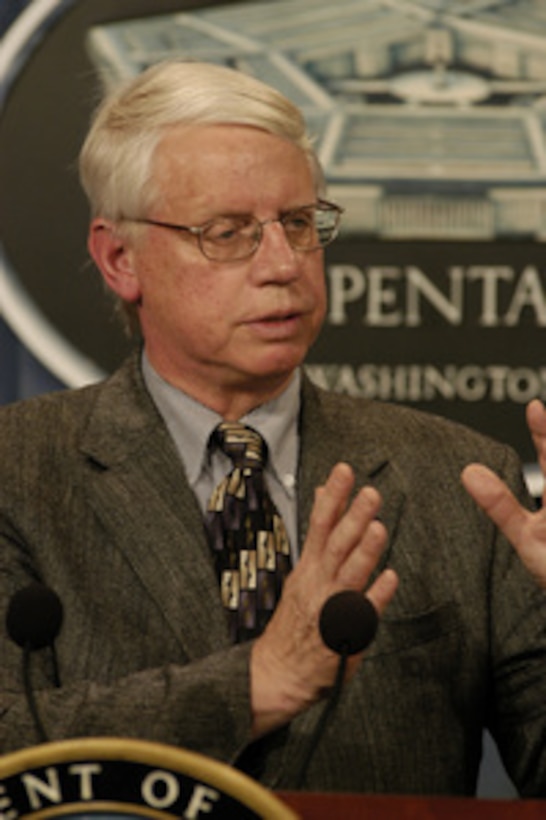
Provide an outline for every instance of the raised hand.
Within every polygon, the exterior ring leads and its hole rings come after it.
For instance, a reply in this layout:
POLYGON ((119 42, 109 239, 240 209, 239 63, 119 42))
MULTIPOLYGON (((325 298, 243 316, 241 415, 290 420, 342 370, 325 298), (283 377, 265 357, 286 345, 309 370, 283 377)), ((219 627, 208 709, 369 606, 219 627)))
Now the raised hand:
MULTIPOLYGON (((307 536, 300 560, 286 581, 281 600, 267 628, 254 645, 251 666, 251 687, 255 736, 260 735, 284 723, 319 699, 333 683, 339 659, 337 655, 325 647, 318 629, 319 615, 325 600, 340 589, 364 590, 384 548, 387 536, 384 526, 376 519, 381 503, 379 493, 372 487, 363 487, 349 504, 349 500, 354 484, 353 470, 346 464, 340 463, 334 467, 325 485, 317 488, 307 536)), ((397 575, 388 569, 381 573, 366 593, 381 615, 396 591, 397 575)), ((361 654, 351 659, 348 666, 348 675, 353 674, 362 658, 361 654)))
MULTIPOLYGON (((470 464, 463 470, 462 481, 468 492, 505 535, 512 544, 529 570, 541 585, 546 589, 546 489, 543 494, 543 507, 537 511, 532 512, 523 507, 503 481, 489 469, 480 464, 470 464)), ((542 473, 546 476, 546 410, 540 400, 533 400, 527 407, 527 423, 533 439, 542 473)))

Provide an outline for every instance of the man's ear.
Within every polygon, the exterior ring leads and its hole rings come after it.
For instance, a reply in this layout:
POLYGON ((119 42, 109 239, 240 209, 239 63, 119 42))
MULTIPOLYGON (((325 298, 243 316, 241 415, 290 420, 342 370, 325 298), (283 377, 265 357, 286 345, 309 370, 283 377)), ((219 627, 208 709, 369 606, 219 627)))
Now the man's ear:
POLYGON ((101 218, 95 218, 91 223, 88 238, 88 246, 89 252, 100 271, 107 286, 121 299, 126 302, 133 303, 137 302, 141 295, 139 281, 134 269, 132 247, 120 233, 112 221, 101 218))

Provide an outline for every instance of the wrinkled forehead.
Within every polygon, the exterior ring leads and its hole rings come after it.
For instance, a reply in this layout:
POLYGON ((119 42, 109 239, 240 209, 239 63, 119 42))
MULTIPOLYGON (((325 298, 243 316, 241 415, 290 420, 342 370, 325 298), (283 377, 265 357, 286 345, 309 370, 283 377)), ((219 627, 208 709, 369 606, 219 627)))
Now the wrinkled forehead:
POLYGON ((206 155, 209 162, 217 156, 230 162, 238 156, 253 154, 257 157, 274 151, 297 155, 301 160, 309 164, 309 154, 297 143, 287 137, 253 125, 234 123, 216 123, 189 125, 183 124, 168 126, 158 138, 153 155, 152 162, 156 167, 166 159, 170 160, 191 162, 202 155, 206 155))
POLYGON ((241 210, 245 201, 251 204, 258 194, 263 198, 286 197, 295 205, 314 200, 317 192, 317 186, 309 156, 300 146, 285 138, 255 127, 236 125, 172 126, 165 133, 157 145, 152 164, 152 185, 162 197, 170 197, 179 201, 190 199, 194 202, 214 200, 241 210))

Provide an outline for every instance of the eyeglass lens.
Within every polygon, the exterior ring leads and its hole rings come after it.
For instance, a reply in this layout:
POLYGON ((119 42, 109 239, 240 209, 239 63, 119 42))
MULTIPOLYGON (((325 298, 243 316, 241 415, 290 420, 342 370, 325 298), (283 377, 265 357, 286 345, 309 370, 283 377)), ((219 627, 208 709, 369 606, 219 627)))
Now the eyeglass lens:
MULTIPOLYGON (((251 215, 240 216, 222 217, 216 219, 200 231, 200 240, 202 249, 206 256, 216 260, 239 259, 252 254, 256 250, 261 240, 264 225, 251 215)), ((294 250, 310 251, 325 246, 336 237, 340 214, 337 208, 325 206, 311 206, 286 213, 278 221, 282 224, 288 241, 294 250)))

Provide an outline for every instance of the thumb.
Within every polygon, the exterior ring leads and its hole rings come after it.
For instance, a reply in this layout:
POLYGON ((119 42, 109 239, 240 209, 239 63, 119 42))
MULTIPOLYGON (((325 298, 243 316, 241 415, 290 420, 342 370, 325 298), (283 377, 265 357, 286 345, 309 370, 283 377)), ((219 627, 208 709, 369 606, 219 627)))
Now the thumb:
POLYGON ((471 464, 464 468, 461 477, 463 485, 469 494, 515 546, 519 541, 522 530, 529 512, 523 508, 507 486, 493 471, 481 464, 471 464))

